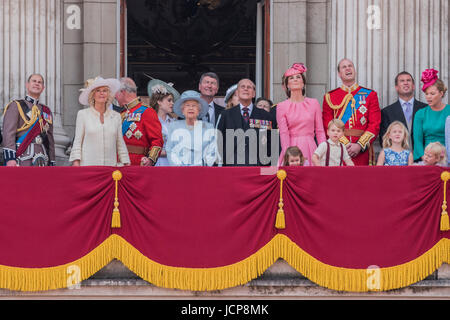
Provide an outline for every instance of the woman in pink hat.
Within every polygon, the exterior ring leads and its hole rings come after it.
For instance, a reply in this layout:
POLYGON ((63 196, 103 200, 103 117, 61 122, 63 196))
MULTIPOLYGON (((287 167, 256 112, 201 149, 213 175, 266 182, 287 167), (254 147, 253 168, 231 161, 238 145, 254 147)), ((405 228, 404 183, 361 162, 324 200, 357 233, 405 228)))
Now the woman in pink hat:
POLYGON ((282 81, 288 99, 278 104, 276 114, 277 121, 280 133, 280 138, 282 151, 279 160, 279 165, 281 165, 286 149, 292 146, 299 147, 306 159, 305 166, 312 165, 312 156, 317 147, 315 137, 319 144, 326 141, 322 120, 322 114, 319 102, 316 99, 305 97, 305 88, 306 82, 305 73, 307 69, 302 63, 295 63, 292 67, 287 70, 283 76, 282 81))
POLYGON ((425 94, 428 106, 419 110, 414 119, 414 130, 413 134, 414 142, 414 148, 413 152, 415 161, 419 161, 424 154, 424 151, 427 145, 432 142, 439 142, 445 146, 445 125, 446 119, 450 114, 450 105, 447 105, 443 102, 447 89, 443 81, 437 77, 438 71, 433 69, 427 69, 422 74, 422 81, 424 84, 422 89, 425 94))

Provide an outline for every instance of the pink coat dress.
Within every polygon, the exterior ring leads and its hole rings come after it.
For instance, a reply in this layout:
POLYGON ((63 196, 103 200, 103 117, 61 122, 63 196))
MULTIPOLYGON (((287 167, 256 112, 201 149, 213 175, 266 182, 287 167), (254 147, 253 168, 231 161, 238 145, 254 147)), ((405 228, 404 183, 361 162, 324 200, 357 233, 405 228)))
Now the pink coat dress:
POLYGON ((319 102, 315 99, 305 97, 304 101, 300 103, 291 102, 289 99, 277 104, 276 116, 279 130, 282 149, 279 160, 279 165, 283 165, 283 160, 286 149, 291 146, 298 146, 306 159, 305 166, 313 164, 311 160, 317 145, 314 139, 316 136, 318 144, 327 140, 323 126, 322 113, 319 102))

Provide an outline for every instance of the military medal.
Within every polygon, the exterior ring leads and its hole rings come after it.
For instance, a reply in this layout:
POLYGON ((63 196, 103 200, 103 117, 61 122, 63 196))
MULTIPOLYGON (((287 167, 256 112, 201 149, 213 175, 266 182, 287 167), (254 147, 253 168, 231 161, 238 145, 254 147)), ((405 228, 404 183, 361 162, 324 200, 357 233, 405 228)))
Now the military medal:
POLYGON ((364 125, 367 123, 367 119, 363 116, 360 120, 361 124, 364 125))
POLYGON ((262 145, 266 145, 267 143, 267 137, 265 134, 261 139, 261 141, 262 145))
POLYGON ((44 112, 43 113, 43 117, 45 121, 51 124, 52 122, 52 117, 51 115, 44 112))
POLYGON ((130 122, 139 122, 141 119, 141 113, 133 113, 129 115, 127 120, 130 122))
POLYGON ((360 95, 360 97, 359 101, 360 105, 365 105, 366 103, 365 95, 360 95))
POLYGON ((38 144, 42 144, 43 142, 43 140, 41 136, 39 134, 35 139, 35 143, 38 144))
POLYGON ((137 137, 135 138, 139 140, 141 139, 143 135, 140 130, 137 130, 134 134, 134 136, 137 137))
POLYGON ((131 131, 135 131, 137 127, 136 123, 133 122, 130 126, 129 128, 131 131))
POLYGON ((358 110, 362 113, 360 114, 364 114, 363 115, 367 112, 367 108, 365 106, 361 106, 358 110))
POLYGON ((133 135, 133 134, 131 130, 129 130, 126 132, 126 136, 129 140, 133 135))

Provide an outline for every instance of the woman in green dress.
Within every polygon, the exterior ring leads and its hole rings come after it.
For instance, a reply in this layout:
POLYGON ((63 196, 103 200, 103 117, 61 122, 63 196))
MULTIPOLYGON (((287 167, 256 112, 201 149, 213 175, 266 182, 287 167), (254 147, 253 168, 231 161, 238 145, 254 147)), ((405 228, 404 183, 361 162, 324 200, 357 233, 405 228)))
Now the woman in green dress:
POLYGON ((444 103, 443 100, 447 91, 447 89, 443 81, 437 77, 438 71, 433 69, 427 69, 422 74, 422 81, 424 85, 422 89, 425 93, 428 106, 417 111, 414 120, 414 148, 413 153, 414 157, 414 161, 420 161, 426 147, 430 142, 439 142, 445 146, 445 125, 446 119, 450 114, 450 105, 444 103))

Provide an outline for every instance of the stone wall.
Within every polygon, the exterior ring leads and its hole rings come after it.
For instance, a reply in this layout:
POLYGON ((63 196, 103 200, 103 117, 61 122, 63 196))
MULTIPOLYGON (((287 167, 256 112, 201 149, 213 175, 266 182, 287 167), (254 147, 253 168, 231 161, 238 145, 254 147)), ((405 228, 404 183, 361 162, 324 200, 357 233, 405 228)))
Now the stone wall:
POLYGON ((409 71, 416 79, 416 96, 423 100, 424 96, 420 89, 420 78, 422 70, 432 67, 438 69, 445 83, 449 84, 449 13, 450 9, 448 0, 273 0, 273 100, 279 102, 286 98, 281 86, 281 77, 285 70, 294 62, 303 62, 308 66, 307 81, 307 95, 317 99, 322 103, 324 93, 341 85, 337 72, 337 64, 339 60, 346 57, 354 61, 358 75, 358 82, 362 85, 375 89, 379 95, 381 108, 397 100, 394 84, 395 75, 404 70, 409 71))
POLYGON ((116 0, 64 0, 64 23, 63 46, 63 76, 64 100, 64 126, 69 136, 74 137, 76 114, 83 106, 78 104, 79 91, 87 79, 101 76, 105 78, 118 76, 117 59, 118 55, 117 26, 117 9, 118 5, 116 0), (80 19, 78 23, 73 19, 80 19), (80 17, 76 18, 79 11, 80 17))

